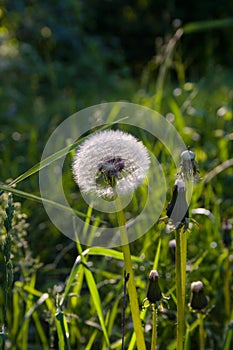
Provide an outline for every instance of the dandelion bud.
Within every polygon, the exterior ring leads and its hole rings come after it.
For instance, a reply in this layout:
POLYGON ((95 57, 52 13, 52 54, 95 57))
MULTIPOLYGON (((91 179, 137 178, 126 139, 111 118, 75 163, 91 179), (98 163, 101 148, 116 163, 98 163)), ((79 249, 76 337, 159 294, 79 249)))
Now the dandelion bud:
POLYGON ((188 205, 186 199, 186 191, 185 182, 181 179, 177 179, 175 182, 173 189, 172 198, 170 202, 168 204, 166 210, 167 215, 171 220, 174 225, 178 227, 182 224, 186 222, 185 221, 189 216, 188 205))
POLYGON ((159 276, 157 270, 151 270, 149 276, 149 285, 148 289, 147 296, 148 301, 152 304, 154 304, 162 299, 162 295, 159 284, 158 279, 159 276))
POLYGON ((228 248, 231 246, 232 240, 231 234, 232 226, 228 219, 224 219, 222 223, 222 240, 225 247, 228 248))
POLYGON ((169 249, 171 258, 172 264, 175 264, 175 255, 176 245, 176 241, 177 240, 173 239, 169 241, 169 249))
POLYGON ((202 282, 200 281, 196 281, 198 282, 192 282, 191 285, 191 290, 190 307, 193 311, 195 311, 199 312, 207 307, 208 303, 208 300, 204 293, 204 287, 202 282))

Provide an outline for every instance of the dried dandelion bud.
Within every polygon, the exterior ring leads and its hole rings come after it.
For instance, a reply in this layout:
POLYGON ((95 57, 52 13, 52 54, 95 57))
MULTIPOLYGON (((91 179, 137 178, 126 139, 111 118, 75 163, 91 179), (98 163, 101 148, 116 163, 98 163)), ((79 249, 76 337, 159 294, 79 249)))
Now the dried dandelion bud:
POLYGON ((202 282, 200 281, 196 281, 198 282, 192 282, 191 285, 191 290, 190 307, 193 311, 200 311, 206 308, 208 304, 208 300, 204 293, 204 287, 202 282))
POLYGON ((163 298, 160 288, 158 280, 159 275, 158 274, 157 270, 151 270, 149 276, 149 284, 148 288, 147 297, 148 301, 152 304, 154 304, 159 301, 163 298))

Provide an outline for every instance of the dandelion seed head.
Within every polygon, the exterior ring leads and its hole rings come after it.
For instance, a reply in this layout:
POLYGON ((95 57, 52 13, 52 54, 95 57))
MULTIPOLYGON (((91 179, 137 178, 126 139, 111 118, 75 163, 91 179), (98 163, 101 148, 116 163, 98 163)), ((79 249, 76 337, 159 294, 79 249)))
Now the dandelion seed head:
POLYGON ((107 130, 95 134, 85 141, 77 150, 72 168, 75 182, 79 185, 80 189, 85 193, 94 193, 100 197, 106 197, 110 199, 117 193, 118 195, 132 193, 142 182, 145 178, 150 165, 150 160, 148 152, 143 143, 130 134, 117 130, 107 130))

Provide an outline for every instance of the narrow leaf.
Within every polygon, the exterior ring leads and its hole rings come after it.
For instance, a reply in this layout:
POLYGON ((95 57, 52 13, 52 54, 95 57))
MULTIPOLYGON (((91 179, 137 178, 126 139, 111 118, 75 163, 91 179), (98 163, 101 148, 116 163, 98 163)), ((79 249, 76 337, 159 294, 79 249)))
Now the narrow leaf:
POLYGON ((233 18, 229 18, 225 19, 215 20, 207 21, 203 21, 190 23, 186 24, 183 28, 184 33, 187 34, 200 31, 213 29, 218 28, 222 28, 228 26, 233 26, 233 18))

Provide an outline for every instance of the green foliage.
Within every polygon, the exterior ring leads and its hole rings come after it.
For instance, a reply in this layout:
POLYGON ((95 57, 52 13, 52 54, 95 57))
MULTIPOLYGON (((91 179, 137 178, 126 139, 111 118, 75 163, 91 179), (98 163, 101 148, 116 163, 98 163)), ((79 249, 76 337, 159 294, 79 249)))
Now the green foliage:
MULTIPOLYGON (((5 191, 0 197, 1 262, 0 269, 1 346, 12 349, 94 349, 121 349, 121 318, 123 303, 123 257, 119 249, 90 248, 77 246, 59 233, 49 221, 41 205, 37 177, 40 166, 48 165, 68 149, 52 156, 39 165, 41 155, 48 136, 61 121, 79 109, 98 102, 124 99, 158 110, 174 125, 185 141, 196 154, 201 180, 195 185, 192 197, 190 212, 199 225, 193 224, 187 235, 186 333, 185 338, 185 349, 198 349, 198 329, 200 321, 188 308, 190 296, 189 284, 193 281, 201 279, 209 299, 209 310, 204 320, 206 349, 231 349, 233 344, 232 321, 232 247, 224 247, 221 234, 221 223, 224 218, 233 219, 232 166, 232 121, 233 73, 229 65, 232 54, 231 36, 232 20, 228 18, 231 6, 227 0, 212 6, 212 1, 180 3, 157 1, 35 1, 10 1, 0 7, 1 24, 0 29, 1 59, 0 116, 1 120, 0 141, 1 189, 5 191), (130 77, 131 72, 140 74, 144 66, 139 86, 130 77), (184 21, 180 31, 172 27, 173 20, 178 18, 184 21), (8 191, 12 192, 13 202, 8 199, 8 191)), ((169 242, 175 235, 166 233, 164 224, 160 221, 145 235, 131 244, 132 257, 139 303, 146 298, 149 271, 153 268, 159 270, 161 291, 170 296, 169 307, 158 311, 158 349, 175 349, 176 308, 174 263, 170 255, 169 242)), ((140 135, 146 147, 151 150, 160 161, 166 176, 169 200, 174 180, 175 170, 171 157, 160 143, 147 134, 140 135)), ((77 190, 69 170, 74 146, 69 147, 70 155, 67 159, 67 169, 64 173, 64 182, 72 203, 77 202, 77 190)), ((136 346, 131 322, 129 303, 126 305, 126 347, 131 350, 136 346)), ((147 191, 142 187, 128 209, 132 218, 146 200, 147 191)), ((140 314, 145 327, 145 339, 149 349, 151 338, 151 314, 146 309, 140 314)), ((115 217, 110 216, 96 217, 96 230, 106 219, 114 223, 115 217)), ((91 219, 86 207, 81 203, 79 210, 86 219, 91 219)))

